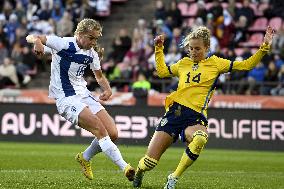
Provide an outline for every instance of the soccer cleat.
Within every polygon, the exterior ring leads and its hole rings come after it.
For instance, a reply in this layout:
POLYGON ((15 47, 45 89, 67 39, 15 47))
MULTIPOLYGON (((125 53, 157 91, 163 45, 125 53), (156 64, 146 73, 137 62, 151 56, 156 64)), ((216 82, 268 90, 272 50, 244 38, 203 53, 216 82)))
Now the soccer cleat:
POLYGON ((175 189, 175 187, 178 181, 178 180, 179 179, 172 176, 174 175, 170 174, 167 179, 167 182, 164 188, 165 189, 175 189))
POLYGON ((134 179, 135 172, 134 168, 129 165, 131 164, 129 164, 125 167, 124 172, 125 176, 127 177, 129 181, 133 181, 134 179))
POLYGON ((93 173, 91 168, 91 164, 90 161, 85 160, 83 157, 83 152, 78 153, 75 157, 76 161, 80 163, 82 170, 82 174, 83 172, 84 176, 90 180, 94 179, 93 178, 93 173))
POLYGON ((137 169, 136 174, 135 174, 133 182, 133 186, 134 188, 138 188, 141 187, 144 174, 144 172, 138 168, 137 169))

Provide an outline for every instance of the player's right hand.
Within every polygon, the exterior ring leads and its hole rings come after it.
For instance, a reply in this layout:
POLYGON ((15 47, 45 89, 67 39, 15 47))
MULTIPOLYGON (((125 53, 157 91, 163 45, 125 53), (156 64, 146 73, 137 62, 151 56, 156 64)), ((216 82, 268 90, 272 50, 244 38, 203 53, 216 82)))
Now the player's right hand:
POLYGON ((159 35, 155 37, 154 42, 155 46, 159 46, 159 47, 163 46, 165 37, 163 36, 165 35, 159 35))
POLYGON ((29 35, 26 37, 26 41, 29 43, 34 43, 36 39, 35 39, 34 35, 29 35))
POLYGON ((27 42, 30 43, 34 44, 34 50, 35 54, 40 55, 40 56, 44 54, 44 46, 40 40, 39 38, 34 35, 28 35, 26 38, 27 42))

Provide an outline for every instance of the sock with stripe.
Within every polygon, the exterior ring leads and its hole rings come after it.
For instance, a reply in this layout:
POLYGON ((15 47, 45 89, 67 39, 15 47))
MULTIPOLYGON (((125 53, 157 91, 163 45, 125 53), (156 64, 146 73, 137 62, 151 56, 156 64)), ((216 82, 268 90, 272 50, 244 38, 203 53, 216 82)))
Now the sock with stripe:
POLYGON ((156 165, 157 165, 158 161, 146 155, 144 157, 140 159, 138 166, 139 171, 143 171, 143 172, 152 170, 156 165))
POLYGON ((199 155, 207 142, 208 138, 208 135, 204 132, 200 130, 197 130, 193 135, 193 139, 191 143, 188 146, 183 154, 179 163, 175 171, 172 175, 176 178, 180 177, 185 170, 194 163, 194 162, 199 156, 199 155))

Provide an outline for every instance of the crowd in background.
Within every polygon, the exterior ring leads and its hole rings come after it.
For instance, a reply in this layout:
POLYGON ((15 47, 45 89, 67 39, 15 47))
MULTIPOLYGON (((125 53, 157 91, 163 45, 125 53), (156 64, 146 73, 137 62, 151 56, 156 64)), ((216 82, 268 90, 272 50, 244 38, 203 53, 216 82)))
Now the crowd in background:
MULTIPOLYGON (((176 89, 177 85, 177 81, 175 78, 168 80, 166 87, 162 88, 156 76, 155 71, 155 61, 153 51, 153 37, 159 34, 164 34, 166 38, 164 46, 166 64, 170 65, 176 62, 188 53, 186 49, 181 48, 181 43, 184 37, 195 27, 203 25, 207 26, 211 31, 212 35, 209 56, 213 54, 225 58, 232 60, 242 60, 247 58, 256 51, 260 44, 257 43, 252 45, 247 42, 254 33, 250 29, 257 18, 255 11, 251 5, 255 7, 262 5, 262 16, 268 20, 277 17, 283 20, 283 14, 277 13, 283 5, 277 1, 252 1, 247 0, 239 1, 230 0, 227 2, 217 0, 206 2, 201 0, 197 1, 182 1, 190 6, 192 4, 197 4, 197 9, 196 14, 189 19, 184 16, 179 8, 179 2, 173 0, 166 6, 162 0, 157 0, 155 11, 153 14, 154 19, 150 22, 143 19, 139 19, 135 28, 130 34, 127 34, 127 28, 121 28, 118 36, 113 40, 112 51, 108 56, 106 62, 102 65, 108 77, 112 82, 116 79, 123 79, 127 81, 136 79, 138 74, 143 73, 152 84, 152 88, 158 91, 169 92, 176 89), (190 25, 187 21, 190 20, 190 25)), ((262 62, 253 70, 246 72, 239 72, 222 75, 219 79, 217 87, 217 92, 225 94, 239 94, 284 95, 284 27, 281 21, 281 25, 277 26, 277 32, 273 46, 272 53, 264 58, 262 62)), ((266 25, 261 34, 261 42, 267 25, 266 25)), ((122 90, 130 90, 121 82, 124 87, 121 87, 122 90)))
MULTIPOLYGON (((176 89, 177 82, 176 78, 161 80, 155 75, 155 65, 153 43, 154 36, 162 34, 166 35, 165 45, 165 56, 166 64, 170 65, 187 55, 187 51, 181 47, 181 43, 185 36, 195 27, 205 24, 211 31, 212 35, 209 56, 213 54, 232 60, 240 60, 248 58, 257 49, 258 45, 246 45, 246 43, 255 32, 250 30, 258 16, 255 11, 261 11, 261 16, 269 20, 275 17, 280 17, 283 21, 284 15, 283 11, 284 6, 282 1, 270 0, 264 0, 220 1, 216 0, 212 1, 178 1, 172 0, 168 5, 161 0, 155 0, 155 9, 152 20, 139 19, 134 29, 130 31, 126 28, 120 28, 118 33, 113 40, 111 52, 105 55, 102 65, 103 70, 115 89, 121 91, 131 91, 131 85, 142 78, 150 84, 152 90, 163 92, 169 92, 176 89), (194 4, 197 8, 195 15, 188 17, 182 14, 180 3, 184 3, 190 6, 194 4), (161 84, 166 83, 165 88, 161 84)), ((25 37, 28 33, 47 34, 55 34, 61 36, 72 36, 76 25, 83 17, 94 17, 94 13, 109 7, 110 1, 90 0, 69 0, 65 1, 57 0, 18 0, 10 1, 6 0, 2 2, 0 10, 0 88, 7 87, 25 87, 34 75, 46 71, 45 62, 39 59, 32 53, 31 48, 26 44, 25 37)), ((261 63, 251 71, 234 73, 222 75, 217 86, 217 92, 227 94, 251 94, 274 95, 284 95, 284 25, 282 21, 277 30, 271 54, 265 57, 261 63)), ((92 77, 87 76, 90 90, 95 90, 96 86, 92 77)), ((263 30, 256 33, 263 33, 263 30)), ((146 89, 149 90, 149 84, 146 89)))
POLYGON ((110 0, 5 0, 0 2, 0 89, 5 87, 16 88, 21 88, 26 87, 33 77, 37 75, 40 72, 47 72, 45 61, 43 61, 34 55, 32 51, 32 47, 27 44, 25 37, 29 34, 42 34, 51 35, 55 34, 62 37, 67 36, 73 36, 74 29, 78 22, 84 18, 90 17, 94 17, 97 12, 104 11, 110 8, 110 0))

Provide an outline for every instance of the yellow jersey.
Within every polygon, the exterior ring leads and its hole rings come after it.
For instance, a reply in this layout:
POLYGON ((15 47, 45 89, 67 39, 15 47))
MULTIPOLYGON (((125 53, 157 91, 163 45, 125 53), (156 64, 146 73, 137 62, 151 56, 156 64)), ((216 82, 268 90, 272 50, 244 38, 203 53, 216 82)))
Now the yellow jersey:
POLYGON ((156 69, 159 77, 173 77, 175 76, 179 78, 178 89, 166 97, 165 106, 166 110, 174 102, 178 103, 194 110, 202 114, 207 118, 207 110, 208 104, 214 92, 215 88, 219 75, 225 73, 233 71, 250 70, 256 66, 260 61, 265 54, 270 50, 270 46, 266 44, 263 44, 256 53, 247 59, 242 61, 232 61, 218 57, 214 55, 202 60, 197 63, 192 61, 188 56, 180 60, 176 63, 168 67, 165 63, 163 51, 163 47, 155 46, 155 53, 156 69))

